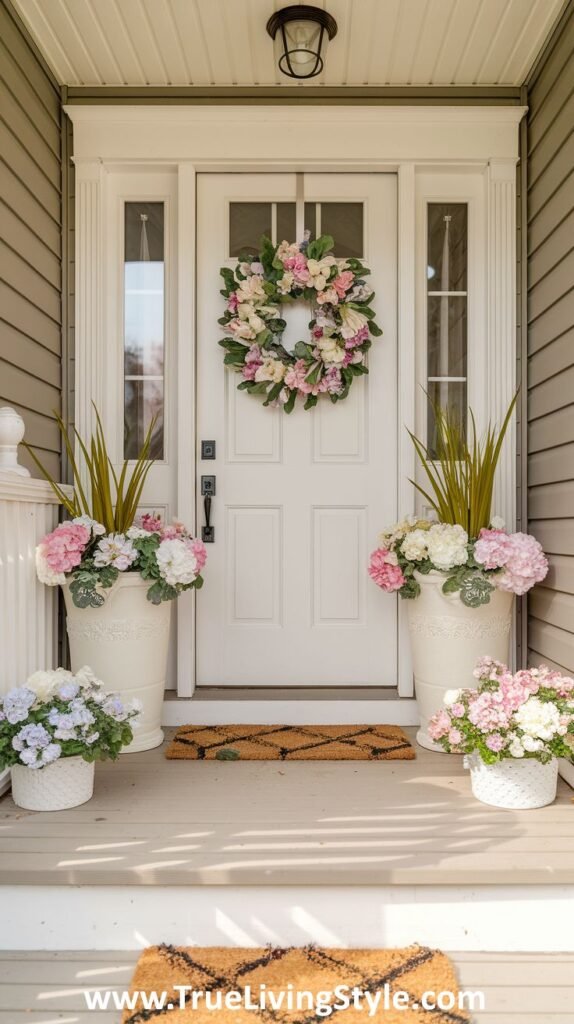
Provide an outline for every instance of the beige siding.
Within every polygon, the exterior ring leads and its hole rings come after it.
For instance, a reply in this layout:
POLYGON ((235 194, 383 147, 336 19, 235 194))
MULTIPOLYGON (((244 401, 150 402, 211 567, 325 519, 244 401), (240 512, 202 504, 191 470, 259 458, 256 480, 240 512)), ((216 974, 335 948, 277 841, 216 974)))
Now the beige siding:
MULTIPOLYGON (((60 443, 53 410, 61 411, 61 280, 61 167, 60 100, 58 90, 30 45, 8 3, 0 1, 0 197, 0 405, 11 404, 23 415, 27 428, 27 438, 52 473, 60 475, 60 443)), ((31 461, 24 452, 20 458, 37 474, 31 461)))
POLYGON ((570 3, 570 10, 530 84, 528 98, 528 420, 529 451, 528 468, 528 504, 530 527, 550 555, 551 569, 544 586, 537 589, 529 600, 529 645, 531 662, 544 661, 574 672, 574 171, 574 3, 570 3))

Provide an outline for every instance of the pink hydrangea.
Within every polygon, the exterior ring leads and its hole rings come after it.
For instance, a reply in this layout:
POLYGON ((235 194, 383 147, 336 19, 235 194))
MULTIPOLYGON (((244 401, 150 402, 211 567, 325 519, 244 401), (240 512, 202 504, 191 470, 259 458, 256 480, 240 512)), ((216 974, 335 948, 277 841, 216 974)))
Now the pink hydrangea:
POLYGON ((489 679, 494 681, 498 679, 500 675, 507 671, 507 666, 493 658, 486 656, 478 660, 472 675, 477 679, 489 679))
POLYGON ((305 285, 308 281, 310 276, 307 266, 307 260, 305 256, 302 252, 297 252, 282 260, 285 269, 292 272, 294 277, 295 282, 299 285, 305 285))
POLYGON ((494 752, 499 752, 503 749, 506 744, 504 737, 498 733, 492 733, 486 737, 485 743, 488 748, 494 752))
POLYGON ((371 555, 368 571, 371 578, 377 585, 387 592, 391 592, 399 590, 405 584, 405 578, 398 563, 396 554, 384 548, 378 548, 371 555))
POLYGON ((338 367, 334 366, 331 366, 324 375, 322 383, 326 391, 330 394, 340 394, 343 388, 343 383, 341 373, 338 367))
POLYGON ((84 552, 91 538, 91 531, 85 526, 68 522, 63 522, 44 538, 40 546, 42 554, 51 570, 56 573, 67 573, 80 564, 84 552))
POLYGON ((462 732, 456 728, 451 728, 448 734, 448 739, 449 743, 453 746, 458 746, 462 742, 463 736, 462 732))
POLYGON ((284 381, 285 386, 291 389, 302 390, 304 385, 306 385, 305 377, 308 371, 308 368, 304 360, 299 359, 293 365, 289 367, 285 374, 284 381))
POLYGON ((512 551, 511 538, 505 531, 496 529, 482 529, 474 548, 474 559, 487 569, 493 570, 505 566, 512 551))
POLYGON ((455 702, 454 704, 450 705, 449 710, 451 716, 458 719, 463 717, 465 713, 465 705, 461 702, 455 702))
POLYGON ((185 525, 179 521, 175 520, 172 523, 164 527, 161 531, 161 540, 170 539, 176 539, 186 535, 187 531, 185 525))
POLYGON ((369 338, 369 329, 368 325, 365 325, 353 336, 345 340, 345 348, 351 351, 364 343, 369 338))
POLYGON ((242 374, 245 380, 254 380, 258 368, 263 364, 263 360, 261 350, 258 345, 251 345, 245 357, 244 365, 242 368, 242 374))
POLYGON ((501 693, 497 691, 486 691, 479 694, 472 702, 469 708, 468 717, 471 723, 483 733, 489 733, 495 730, 508 727, 512 713, 512 709, 505 705, 501 693))
POLYGON ((548 570, 548 561, 539 542, 532 536, 519 532, 509 536, 510 550, 505 566, 505 571, 501 578, 497 580, 497 585, 500 589, 519 595, 523 595, 537 583, 542 581, 546 577, 548 570))

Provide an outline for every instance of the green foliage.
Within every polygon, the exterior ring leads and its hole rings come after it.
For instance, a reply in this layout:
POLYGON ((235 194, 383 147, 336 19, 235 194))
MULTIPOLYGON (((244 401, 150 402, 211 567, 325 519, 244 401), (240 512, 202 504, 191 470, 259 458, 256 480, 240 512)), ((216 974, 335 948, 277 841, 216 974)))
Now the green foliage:
POLYGON ((75 428, 70 432, 59 415, 55 413, 72 472, 74 489, 72 499, 68 496, 45 468, 30 446, 24 442, 26 449, 72 519, 84 515, 103 525, 108 533, 124 533, 133 523, 146 479, 154 460, 150 458, 151 442, 156 419, 151 422, 141 449, 130 472, 128 459, 124 461, 119 476, 114 469, 107 447, 100 416, 94 404, 96 420, 96 431, 86 443, 75 428), (74 436, 85 467, 85 474, 81 473, 74 449, 74 436), (88 481, 89 486, 84 488, 84 480, 88 481))
POLYGON ((477 538, 481 529, 490 526, 494 478, 503 443, 517 399, 517 391, 510 404, 500 430, 489 425, 483 438, 478 438, 475 417, 470 409, 471 438, 469 443, 458 419, 450 409, 444 409, 432 401, 436 427, 436 458, 424 443, 409 431, 417 456, 430 484, 430 492, 416 482, 411 481, 435 511, 441 523, 461 525, 471 538, 477 538))

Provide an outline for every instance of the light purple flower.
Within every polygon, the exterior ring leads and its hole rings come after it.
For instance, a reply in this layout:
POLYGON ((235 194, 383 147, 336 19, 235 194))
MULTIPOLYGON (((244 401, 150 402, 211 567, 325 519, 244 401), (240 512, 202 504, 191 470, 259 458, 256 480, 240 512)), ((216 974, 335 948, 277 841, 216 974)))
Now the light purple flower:
POLYGON ((72 682, 66 682, 58 689, 58 695, 62 700, 67 701, 74 699, 79 694, 79 688, 77 684, 72 682))
POLYGON ((4 711, 7 721, 11 724, 16 724, 21 721, 24 721, 28 716, 30 707, 33 705, 36 699, 36 694, 31 690, 25 687, 21 687, 10 690, 6 695, 4 699, 4 711))
POLYGON ((32 768, 41 768, 42 762, 37 759, 38 751, 32 748, 25 748, 20 754, 19 760, 25 765, 32 768))
POLYGON ((42 762, 46 765, 54 762, 61 756, 61 746, 55 743, 51 743, 42 750, 42 762))

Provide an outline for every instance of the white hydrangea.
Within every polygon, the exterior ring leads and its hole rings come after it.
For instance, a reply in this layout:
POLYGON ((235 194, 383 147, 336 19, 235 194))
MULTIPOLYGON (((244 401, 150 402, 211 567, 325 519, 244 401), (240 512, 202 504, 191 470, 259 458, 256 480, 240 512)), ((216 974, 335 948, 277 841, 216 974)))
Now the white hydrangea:
POLYGON ((106 532, 105 526, 85 514, 78 517, 76 517, 72 520, 72 524, 85 526, 86 528, 90 530, 93 536, 103 536, 106 532))
POLYGON ((468 557, 467 547, 468 541, 468 536, 466 532, 460 525, 434 524, 426 534, 426 541, 428 549, 428 555, 434 566, 440 570, 447 571, 465 563, 468 557))
POLYGON ((131 526, 126 532, 125 536, 130 540, 140 539, 149 537, 151 535, 150 531, 147 531, 142 528, 135 526, 131 526))
POLYGON ((178 584, 187 585, 193 582, 198 574, 197 562, 194 553, 186 542, 178 539, 168 539, 161 542, 157 550, 156 557, 161 577, 170 585, 174 587, 178 584))
POLYGON ((131 541, 124 534, 116 533, 103 538, 98 543, 94 557, 94 564, 98 569, 110 565, 122 572, 127 570, 137 558, 138 554, 131 541))
POLYGON ((37 576, 40 582, 49 586, 65 585, 66 578, 64 573, 58 573, 52 570, 48 563, 44 553, 44 547, 41 543, 36 549, 35 556, 35 561, 37 576))
POLYGON ((538 697, 532 696, 525 703, 521 705, 515 713, 515 722, 522 730, 526 734, 522 741, 526 749, 530 749, 526 744, 529 737, 540 740, 549 741, 557 734, 561 726, 559 709, 552 703, 542 702, 538 697))
POLYGON ((428 551, 427 540, 428 542, 429 530, 415 529, 407 533, 401 546, 401 553, 410 561, 419 561, 427 557, 428 551))
POLYGON ((462 694, 462 689, 452 689, 446 691, 443 698, 443 701, 445 705, 449 706, 458 702, 462 694))
POLYGON ((525 755, 525 750, 520 737, 515 736, 512 740, 508 748, 511 757, 516 758, 523 758, 525 755))
POLYGON ((26 682, 26 687, 34 692, 41 702, 47 702, 54 696, 63 682, 68 681, 72 681, 74 677, 72 673, 62 668, 54 670, 38 670, 29 677, 26 682))

